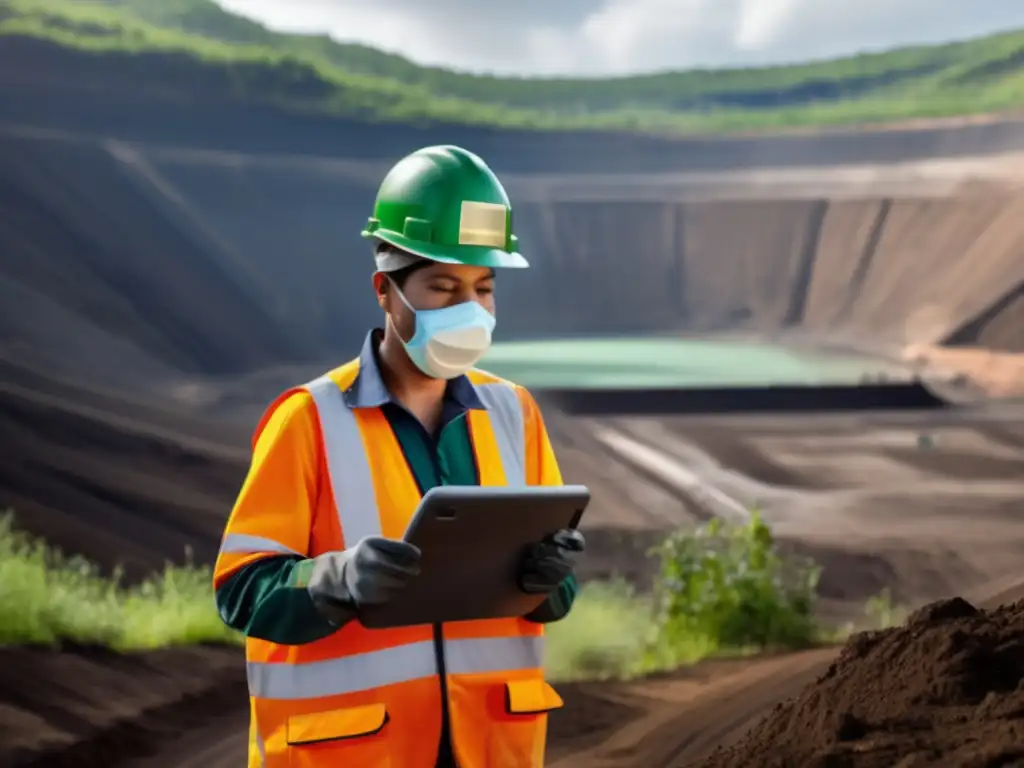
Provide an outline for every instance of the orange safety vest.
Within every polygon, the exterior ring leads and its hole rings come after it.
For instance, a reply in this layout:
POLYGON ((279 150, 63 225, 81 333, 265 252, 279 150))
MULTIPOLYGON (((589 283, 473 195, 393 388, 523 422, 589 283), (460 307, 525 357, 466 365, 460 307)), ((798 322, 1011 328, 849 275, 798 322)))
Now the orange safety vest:
MULTIPOLYGON (((562 700, 543 677, 544 626, 518 618, 447 623, 441 626, 445 679, 441 679, 432 625, 370 631, 355 620, 327 638, 301 646, 287 646, 252 638, 245 641, 251 712, 249 768, 435 768, 442 727, 442 706, 448 706, 452 746, 459 768, 539 768, 543 766, 548 712, 562 706, 562 700)), ((372 534, 400 539, 422 496, 381 408, 349 408, 342 396, 358 376, 359 360, 355 360, 304 386, 285 393, 268 409, 256 431, 257 440, 274 410, 296 391, 306 390, 313 396, 321 432, 321 443, 337 515, 313 520, 308 557, 341 550, 372 534)), ((481 485, 553 485, 562 483, 535 403, 526 390, 479 370, 468 374, 486 410, 472 410, 467 414, 481 485)), ((221 560, 295 551, 270 538, 232 531, 230 523, 221 546, 221 560)))

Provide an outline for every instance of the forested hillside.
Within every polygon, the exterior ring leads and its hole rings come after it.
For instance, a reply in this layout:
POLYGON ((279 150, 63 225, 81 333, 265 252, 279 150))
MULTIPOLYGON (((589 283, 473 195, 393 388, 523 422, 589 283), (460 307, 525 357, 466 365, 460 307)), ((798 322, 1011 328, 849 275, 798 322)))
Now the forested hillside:
POLYGON ((405 122, 452 122, 545 128, 604 128, 677 132, 743 130, 892 121, 1015 110, 1024 103, 1024 30, 969 41, 911 48, 788 67, 674 72, 606 79, 491 77, 420 66, 404 58, 364 46, 338 43, 325 36, 281 34, 219 8, 212 0, 1 0, 0 34, 41 39, 102 54, 184 56, 208 64, 211 78, 224 77, 227 89, 237 96, 359 118, 405 122))

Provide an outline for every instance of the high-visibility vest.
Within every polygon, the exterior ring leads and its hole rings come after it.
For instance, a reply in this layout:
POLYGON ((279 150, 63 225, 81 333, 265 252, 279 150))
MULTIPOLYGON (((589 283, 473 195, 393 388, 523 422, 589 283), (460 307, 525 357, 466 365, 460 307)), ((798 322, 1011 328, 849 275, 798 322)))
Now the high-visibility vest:
MULTIPOLYGON (((460 768, 538 768, 543 765, 548 712, 562 706, 562 700, 543 677, 543 626, 520 618, 447 623, 441 627, 445 676, 439 676, 438 654, 432 625, 370 631, 355 620, 325 639, 301 646, 286 646, 251 638, 245 642, 251 711, 249 768, 434 768, 442 729, 442 707, 448 707, 452 746, 460 768)), ((321 443, 337 515, 313 521, 308 556, 344 549, 373 534, 400 539, 422 496, 381 408, 349 408, 342 397, 359 372, 357 359, 302 387, 313 396, 321 432, 321 443)), ((562 483, 536 405, 527 391, 481 371, 468 374, 487 410, 470 410, 467 415, 481 486, 562 483)), ((231 532, 230 524, 222 543, 222 558, 294 551, 269 538, 231 532)), ((290 390, 271 405, 256 431, 257 440, 275 408, 298 390, 290 390)))

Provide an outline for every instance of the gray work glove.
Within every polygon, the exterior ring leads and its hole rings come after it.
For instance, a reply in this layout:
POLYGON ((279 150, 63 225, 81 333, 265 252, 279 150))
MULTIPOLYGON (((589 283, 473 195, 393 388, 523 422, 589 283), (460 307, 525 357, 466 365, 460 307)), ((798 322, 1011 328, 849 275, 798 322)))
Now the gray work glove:
POLYGON ((585 539, 579 531, 574 529, 563 529, 532 546, 525 555, 520 568, 518 583, 522 592, 530 594, 546 594, 555 590, 561 582, 574 573, 578 558, 585 551, 585 539))
POLYGON ((317 609, 333 623, 339 626, 357 616, 361 608, 386 603, 412 579, 419 575, 421 554, 418 548, 404 541, 373 536, 364 538, 354 546, 342 552, 328 552, 314 558, 307 589, 317 609))

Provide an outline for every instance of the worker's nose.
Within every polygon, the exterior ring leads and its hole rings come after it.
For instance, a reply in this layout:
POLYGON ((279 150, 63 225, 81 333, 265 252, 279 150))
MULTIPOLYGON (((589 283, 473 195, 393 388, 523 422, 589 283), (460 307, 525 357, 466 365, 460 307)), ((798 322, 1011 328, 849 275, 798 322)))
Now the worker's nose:
POLYGON ((466 287, 456 292, 454 296, 455 303, 463 303, 471 301, 482 303, 482 296, 472 287, 466 287))

